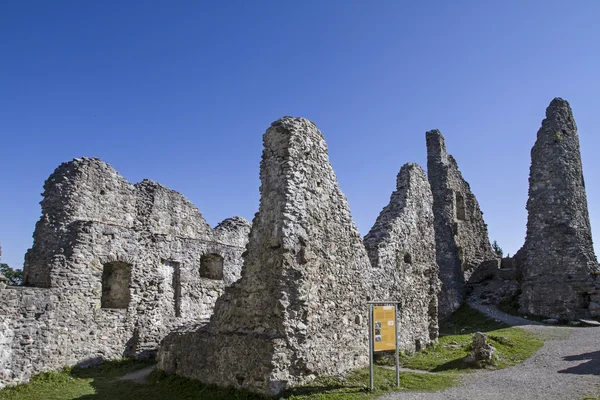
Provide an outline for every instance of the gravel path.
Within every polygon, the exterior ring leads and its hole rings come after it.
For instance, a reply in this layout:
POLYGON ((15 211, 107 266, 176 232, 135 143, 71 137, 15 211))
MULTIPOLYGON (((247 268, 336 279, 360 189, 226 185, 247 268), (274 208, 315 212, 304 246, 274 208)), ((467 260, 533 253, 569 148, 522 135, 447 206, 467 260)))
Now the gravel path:
POLYGON ((427 399, 455 400, 475 399, 480 400, 495 399, 508 400, 541 399, 580 400, 586 395, 594 394, 600 397, 600 328, 594 327, 581 328, 548 326, 505 314, 491 307, 477 304, 469 304, 473 307, 495 318, 545 336, 552 339, 545 342, 544 346, 529 359, 518 366, 496 371, 481 371, 471 374, 466 374, 462 383, 455 387, 440 392, 430 393, 405 392, 389 394, 379 398, 381 400, 427 399))

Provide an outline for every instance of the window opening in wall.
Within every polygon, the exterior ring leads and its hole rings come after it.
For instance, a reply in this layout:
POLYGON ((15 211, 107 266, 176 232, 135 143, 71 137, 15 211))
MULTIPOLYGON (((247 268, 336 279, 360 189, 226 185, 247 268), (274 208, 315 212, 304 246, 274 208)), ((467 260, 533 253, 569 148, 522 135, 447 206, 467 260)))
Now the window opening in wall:
POLYGON ((104 264, 102 278, 102 285, 101 308, 114 308, 119 309, 128 308, 130 301, 130 292, 129 287, 131 276, 131 265, 123 262, 116 261, 104 264))
POLYGON ((162 260, 163 268, 163 273, 165 289, 167 293, 167 297, 172 299, 172 303, 174 308, 175 317, 181 317, 181 280, 180 263, 174 261, 162 260))
POLYGON ((422 346, 421 341, 420 339, 415 339, 415 350, 416 352, 420 352, 422 350, 422 346))
POLYGON ((404 263, 412 264, 410 263, 412 263, 412 259, 410 254, 409 253, 405 253, 404 256, 404 263))
POLYGON ((461 220, 466 220, 466 211, 465 200, 463 196, 460 192, 455 192, 455 199, 456 215, 456 219, 461 220))
POLYGON ((206 278, 218 280, 223 280, 223 257, 218 254, 206 254, 201 257, 200 264, 200 276, 206 278))

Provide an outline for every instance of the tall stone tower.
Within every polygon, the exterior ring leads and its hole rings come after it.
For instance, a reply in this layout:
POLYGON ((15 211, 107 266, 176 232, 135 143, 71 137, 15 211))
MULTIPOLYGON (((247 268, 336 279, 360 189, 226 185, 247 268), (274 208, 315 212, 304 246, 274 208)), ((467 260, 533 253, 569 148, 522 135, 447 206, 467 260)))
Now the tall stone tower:
POLYGON ((529 196, 527 204, 528 216, 526 242, 515 258, 522 271, 520 309, 522 313, 558 318, 574 318, 588 315, 588 308, 593 285, 592 273, 599 271, 593 248, 577 128, 568 102, 560 98, 554 98, 546 110, 546 116, 537 134, 537 140, 531 151, 531 162, 529 182, 529 196))
POLYGON ((463 178, 455 159, 447 153, 444 138, 439 130, 433 130, 426 133, 428 177, 433 195, 433 207, 437 258, 442 286, 439 296, 439 314, 441 319, 447 317, 461 305, 465 298, 466 284, 474 270, 482 263, 487 261, 500 262, 490 246, 487 228, 478 203, 468 184, 463 178))

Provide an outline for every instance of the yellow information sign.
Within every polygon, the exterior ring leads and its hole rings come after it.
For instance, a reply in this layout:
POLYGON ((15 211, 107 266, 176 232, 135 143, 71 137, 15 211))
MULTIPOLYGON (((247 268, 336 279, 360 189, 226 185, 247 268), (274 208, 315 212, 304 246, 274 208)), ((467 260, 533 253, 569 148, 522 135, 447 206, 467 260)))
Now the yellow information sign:
POLYGON ((396 321, 395 308, 394 306, 373 306, 373 325, 374 351, 379 351, 396 350, 396 329, 395 325, 396 321))

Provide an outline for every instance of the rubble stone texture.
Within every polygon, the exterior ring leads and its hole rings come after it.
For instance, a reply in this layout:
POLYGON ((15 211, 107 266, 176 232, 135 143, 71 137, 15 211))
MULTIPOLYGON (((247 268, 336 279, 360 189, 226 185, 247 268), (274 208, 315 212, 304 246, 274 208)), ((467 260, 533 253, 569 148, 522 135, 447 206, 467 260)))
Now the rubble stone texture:
POLYGON ((488 366, 493 364, 493 360, 496 349, 491 345, 487 341, 487 337, 485 333, 477 332, 472 336, 472 350, 470 356, 469 361, 481 368, 488 366))
POLYGON ((439 333, 438 320, 438 294, 441 286, 436 261, 433 207, 433 199, 427 176, 421 167, 413 163, 403 165, 398 175, 396 191, 392 193, 389 204, 382 210, 370 232, 365 236, 364 241, 372 266, 372 292, 376 294, 378 300, 393 300, 399 303, 398 316, 399 320, 398 341, 400 349, 405 352, 418 351, 436 341, 439 333))
POLYGON ((441 318, 447 317, 461 305, 465 297, 466 284, 474 270, 483 262, 498 259, 491 247, 488 236, 487 226, 484 221, 479 205, 468 184, 463 178, 453 157, 447 153, 444 138, 439 130, 433 130, 426 133, 428 177, 433 195, 433 205, 437 258, 442 286, 439 296, 439 314, 441 318))
POLYGON ((577 128, 568 102, 560 98, 555 98, 546 109, 546 116, 537 134, 537 140, 531 151, 531 164, 529 181, 528 218, 525 244, 515 258, 522 272, 520 312, 548 317, 570 319, 589 315, 591 295, 595 294, 594 275, 598 273, 598 265, 593 248, 577 128))
POLYGON ((208 320, 217 298, 223 293, 225 287, 240 278, 243 251, 248 239, 250 224, 240 217, 225 220, 214 229, 207 224, 199 211, 184 196, 148 179, 133 186, 107 164, 98 159, 82 158, 60 165, 45 183, 42 204, 42 216, 35 229, 33 247, 26 253, 24 271, 24 287, 8 287, 0 291, 0 385, 24 382, 34 373, 69 365, 132 356, 143 356, 156 351, 160 340, 176 326, 208 320))
MULTIPOLYGON (((8 277, 7 279, 0 271, 0 288, 2 288, 8 285, 9 281, 8 277)), ((0 245, 0 261, 1 259, 2 253, 2 249, 0 245)))
POLYGON ((327 146, 321 133, 312 122, 302 118, 285 117, 273 123, 263 136, 264 148, 260 170, 261 186, 260 208, 254 219, 240 280, 230 287, 217 302, 210 322, 206 327, 191 333, 174 333, 166 337, 159 352, 158 365, 160 369, 211 384, 234 387, 268 395, 277 394, 289 386, 306 382, 321 374, 338 374, 368 364, 368 347, 366 309, 369 260, 359 234, 352 219, 346 199, 338 187, 336 176, 329 163, 327 146))

